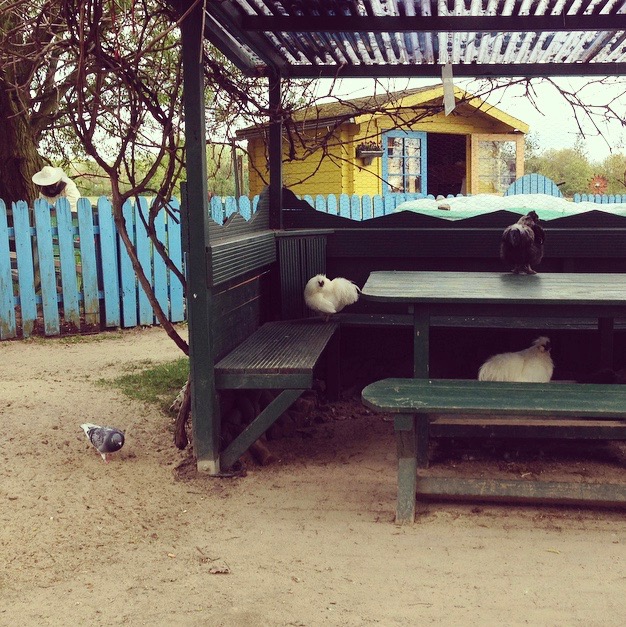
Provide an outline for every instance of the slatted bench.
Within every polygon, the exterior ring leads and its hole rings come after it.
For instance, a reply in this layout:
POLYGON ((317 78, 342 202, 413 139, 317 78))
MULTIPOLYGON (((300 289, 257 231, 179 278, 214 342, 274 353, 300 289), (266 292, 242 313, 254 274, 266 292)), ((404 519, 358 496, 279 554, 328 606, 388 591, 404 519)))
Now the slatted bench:
POLYGON ((220 456, 221 467, 229 469, 239 458, 297 399, 305 390, 313 387, 315 369, 323 354, 327 355, 327 390, 329 398, 338 399, 340 387, 339 352, 339 324, 334 322, 325 323, 320 319, 302 319, 304 320, 270 322, 261 326, 214 366, 216 390, 249 389, 278 389, 283 390, 256 418, 247 428, 220 456))
POLYGON ((626 485, 514 480, 509 481, 431 477, 421 470, 419 478, 416 470, 428 467, 428 442, 431 435, 451 437, 455 435, 487 437, 501 436, 532 437, 626 439, 626 390, 622 385, 555 383, 518 383, 484 382, 473 380, 433 380, 410 378, 397 378, 378 381, 365 387, 362 393, 363 404, 375 411, 394 414, 398 461, 398 488, 396 518, 397 523, 414 522, 417 495, 427 498, 466 498, 496 500, 535 501, 564 504, 573 503, 626 505, 626 485))

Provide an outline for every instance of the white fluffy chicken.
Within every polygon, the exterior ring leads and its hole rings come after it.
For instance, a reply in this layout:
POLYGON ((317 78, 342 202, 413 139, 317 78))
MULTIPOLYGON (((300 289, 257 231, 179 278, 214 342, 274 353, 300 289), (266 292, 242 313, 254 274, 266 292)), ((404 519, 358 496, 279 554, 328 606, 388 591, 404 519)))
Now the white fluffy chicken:
POLYGON ((357 285, 347 279, 340 277, 330 280, 323 274, 318 274, 310 279, 305 286, 304 295, 305 303, 309 308, 323 316, 324 320, 328 321, 331 315, 340 311, 346 306, 355 303, 358 299, 360 291, 357 285))
POLYGON ((550 382, 553 373, 554 365, 550 353, 550 339, 542 335, 533 341, 530 347, 521 351, 496 354, 485 361, 480 368, 478 374, 478 379, 482 381, 536 382, 550 382))

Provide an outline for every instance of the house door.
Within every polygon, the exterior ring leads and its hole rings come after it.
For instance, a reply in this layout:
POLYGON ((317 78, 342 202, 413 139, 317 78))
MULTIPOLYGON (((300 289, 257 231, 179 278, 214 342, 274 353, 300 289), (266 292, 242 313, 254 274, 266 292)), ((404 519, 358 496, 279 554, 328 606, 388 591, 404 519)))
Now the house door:
POLYGON ((382 166, 383 184, 383 194, 396 193, 408 193, 425 194, 426 186, 426 132, 392 130, 382 134, 384 150, 382 166))

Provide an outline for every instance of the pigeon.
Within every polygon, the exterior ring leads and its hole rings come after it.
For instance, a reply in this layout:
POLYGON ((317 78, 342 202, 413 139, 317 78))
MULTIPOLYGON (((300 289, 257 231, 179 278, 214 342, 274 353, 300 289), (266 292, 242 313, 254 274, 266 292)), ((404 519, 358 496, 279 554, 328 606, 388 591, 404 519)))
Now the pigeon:
POLYGON ((304 292, 304 298, 307 306, 322 316, 327 323, 331 315, 340 311, 346 306, 355 303, 359 297, 360 289, 354 283, 347 279, 339 277, 332 280, 327 278, 324 274, 318 274, 307 282, 304 292))
POLYGON ((91 444, 95 447, 102 457, 106 464, 108 461, 107 455, 115 452, 121 449, 124 443, 124 433, 118 429, 113 427, 101 426, 89 423, 80 424, 91 444))
POLYGON ((536 271, 531 267, 539 264, 543 257, 545 236, 544 229, 540 226, 538 216, 535 211, 530 211, 527 215, 523 216, 515 223, 505 228, 502 234, 500 250, 501 259, 512 268, 512 272, 516 274, 536 274, 536 271))

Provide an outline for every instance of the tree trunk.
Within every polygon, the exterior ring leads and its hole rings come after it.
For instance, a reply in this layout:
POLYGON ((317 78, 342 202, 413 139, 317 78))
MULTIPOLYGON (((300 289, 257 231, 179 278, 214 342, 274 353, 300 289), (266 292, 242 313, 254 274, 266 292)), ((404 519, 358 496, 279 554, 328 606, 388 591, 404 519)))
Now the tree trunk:
POLYGON ((32 175, 41 169, 44 163, 37 151, 38 141, 33 135, 29 126, 29 116, 14 99, 9 87, 0 76, 0 136, 2 140, 0 144, 0 196, 10 209, 10 203, 23 199, 31 204, 38 194, 36 187, 32 181, 32 175))

